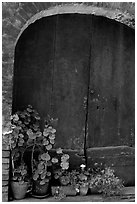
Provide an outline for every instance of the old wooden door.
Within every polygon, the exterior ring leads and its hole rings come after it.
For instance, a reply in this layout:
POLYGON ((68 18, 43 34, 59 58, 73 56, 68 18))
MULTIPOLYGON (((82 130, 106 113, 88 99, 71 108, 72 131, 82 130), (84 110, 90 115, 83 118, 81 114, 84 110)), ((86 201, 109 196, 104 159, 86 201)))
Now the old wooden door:
POLYGON ((48 115, 58 119, 56 141, 56 147, 61 147, 71 152, 74 166, 82 162, 83 157, 79 156, 79 151, 83 152, 81 155, 88 157, 88 149, 92 147, 102 147, 128 145, 131 143, 131 136, 134 131, 134 32, 127 27, 106 18, 89 15, 71 14, 64 14, 43 18, 37 21, 28 27, 21 36, 17 44, 15 52, 14 90, 13 93, 13 111, 25 108, 28 104, 32 104, 39 112, 43 120, 48 115))
POLYGON ((134 129, 134 86, 134 47, 135 43, 134 38, 134 31, 121 24, 105 18, 93 17, 92 20, 92 40, 91 44, 92 48, 91 50, 90 71, 90 77, 88 101, 88 126, 87 147, 104 147, 111 146, 130 145, 134 144, 132 136, 134 129))

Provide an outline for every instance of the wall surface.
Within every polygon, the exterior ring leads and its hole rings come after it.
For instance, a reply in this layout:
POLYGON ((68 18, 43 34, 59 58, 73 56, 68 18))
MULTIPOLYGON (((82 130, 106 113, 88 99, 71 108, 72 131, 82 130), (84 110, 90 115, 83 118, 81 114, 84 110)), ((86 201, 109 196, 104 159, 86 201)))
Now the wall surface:
MULTIPOLYGON (((42 17, 56 14, 65 13, 79 13, 92 14, 100 16, 104 16, 108 18, 113 19, 122 23, 134 29, 134 7, 135 9, 134 3, 125 3, 127 2, 119 3, 95 2, 76 3, 48 2, 24 2, 26 3, 18 2, 4 2, 2 8, 2 15, 3 21, 2 26, 2 45, 3 53, 2 62, 3 60, 2 69, 2 86, 3 108, 3 132, 8 129, 10 117, 12 109, 12 101, 13 79, 14 53, 16 44, 23 31, 32 23, 38 19, 42 18, 42 17)), ((7 201, 8 197, 8 182, 9 170, 8 172, 9 164, 9 154, 8 147, 3 144, 3 169, 2 176, 3 184, 2 182, 3 188, 3 201, 7 201)))

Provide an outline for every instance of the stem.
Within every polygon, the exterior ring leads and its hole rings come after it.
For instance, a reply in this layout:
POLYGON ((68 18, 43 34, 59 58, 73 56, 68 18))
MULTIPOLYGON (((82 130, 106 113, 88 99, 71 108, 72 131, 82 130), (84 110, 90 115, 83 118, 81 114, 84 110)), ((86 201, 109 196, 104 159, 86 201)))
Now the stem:
POLYGON ((33 165, 34 153, 36 142, 36 141, 35 139, 34 144, 32 149, 31 160, 32 172, 33 175, 34 168, 33 170, 33 165))
POLYGON ((12 168, 12 173, 14 177, 14 159, 12 155, 12 154, 11 152, 11 156, 12 168))

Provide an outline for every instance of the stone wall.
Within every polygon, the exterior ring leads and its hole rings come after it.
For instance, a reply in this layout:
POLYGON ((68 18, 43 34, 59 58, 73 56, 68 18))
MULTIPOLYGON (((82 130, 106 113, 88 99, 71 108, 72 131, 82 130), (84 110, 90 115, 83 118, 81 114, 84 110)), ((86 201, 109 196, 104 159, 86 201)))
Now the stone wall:
MULTIPOLYGON (((22 3, 18 2, 4 2, 2 5, 2 49, 3 53, 2 62, 2 92, 3 108, 2 106, 3 112, 2 114, 3 118, 3 133, 8 126, 9 121, 12 110, 12 100, 13 76, 14 56, 14 52, 17 41, 22 32, 26 29, 28 25, 41 18, 45 16, 63 13, 85 13, 104 16, 118 21, 125 24, 130 27, 134 28, 134 13, 135 7, 134 3, 128 3, 124 2, 120 3, 112 2, 114 3, 104 2, 99 2, 71 3, 63 2, 65 3, 59 2, 26 2, 22 3)), ((8 201, 8 189, 9 167, 9 151, 7 146, 3 144, 2 165, 3 170, 2 171, 2 183, 3 201, 8 201)))

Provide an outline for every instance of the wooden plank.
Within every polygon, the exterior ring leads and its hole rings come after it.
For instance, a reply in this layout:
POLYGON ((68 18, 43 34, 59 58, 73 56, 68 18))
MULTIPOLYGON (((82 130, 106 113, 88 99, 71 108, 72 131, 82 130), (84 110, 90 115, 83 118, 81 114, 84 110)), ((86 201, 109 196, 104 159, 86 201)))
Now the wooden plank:
POLYGON ((15 54, 15 66, 14 81, 13 104, 13 111, 20 109, 26 108, 27 105, 30 104, 39 112, 43 120, 47 114, 50 114, 50 108, 52 89, 52 79, 54 51, 55 20, 55 16, 51 18, 43 18, 29 26, 23 33, 20 38, 17 44, 15 54))
POLYGON ((98 163, 100 165, 101 163, 106 166, 114 169, 116 175, 123 180, 125 185, 134 185, 135 183, 135 149, 130 147, 124 146, 120 146, 122 147, 103 147, 91 148, 87 149, 87 166, 91 168, 93 167, 95 163, 98 163))
POLYGON ((134 37, 134 31, 130 29, 123 25, 108 19, 102 17, 98 17, 92 16, 92 42, 91 59, 90 82, 88 116, 88 128, 87 143, 87 147, 94 147, 128 145, 134 145, 134 89, 134 48, 135 44, 134 37))
POLYGON ((56 44, 55 62, 54 71, 54 77, 53 100, 53 118, 58 118, 57 137, 56 143, 56 147, 60 147, 68 149, 79 149, 84 148, 85 132, 85 117, 86 111, 84 107, 84 100, 87 96, 88 76, 89 57, 89 53, 90 29, 90 17, 87 15, 66 14, 64 15, 59 15, 57 23, 56 44))

